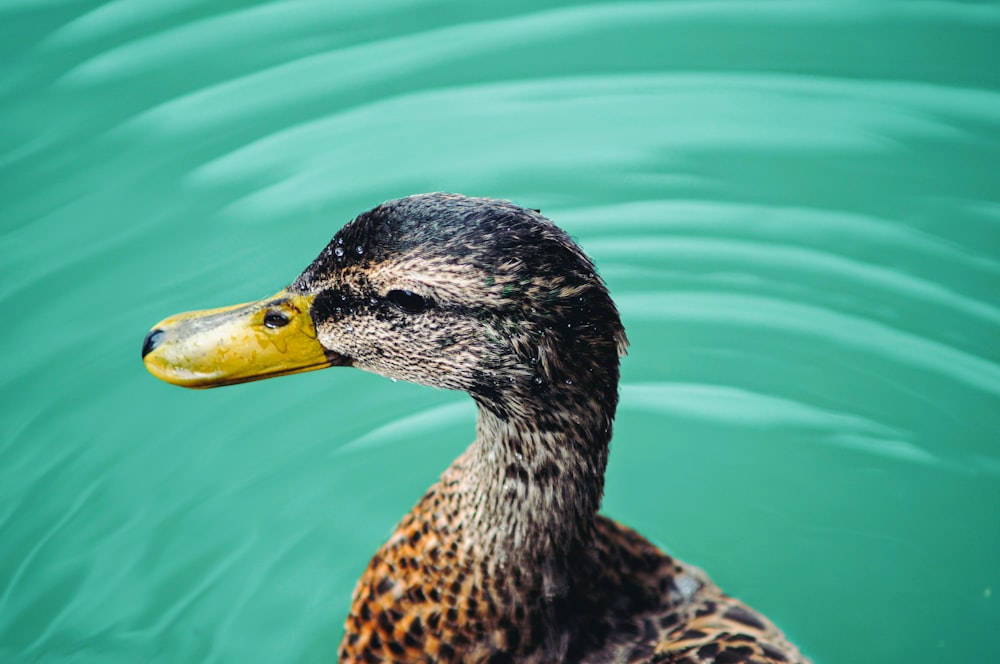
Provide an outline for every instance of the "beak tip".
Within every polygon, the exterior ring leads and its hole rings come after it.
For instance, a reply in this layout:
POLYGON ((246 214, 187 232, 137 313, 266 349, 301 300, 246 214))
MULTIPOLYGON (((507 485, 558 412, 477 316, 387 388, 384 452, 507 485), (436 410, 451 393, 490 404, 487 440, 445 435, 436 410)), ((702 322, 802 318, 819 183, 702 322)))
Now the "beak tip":
POLYGON ((149 332, 143 341, 142 350, 142 357, 144 360, 147 355, 158 347, 162 342, 165 336, 165 332, 161 329, 156 328, 149 332))

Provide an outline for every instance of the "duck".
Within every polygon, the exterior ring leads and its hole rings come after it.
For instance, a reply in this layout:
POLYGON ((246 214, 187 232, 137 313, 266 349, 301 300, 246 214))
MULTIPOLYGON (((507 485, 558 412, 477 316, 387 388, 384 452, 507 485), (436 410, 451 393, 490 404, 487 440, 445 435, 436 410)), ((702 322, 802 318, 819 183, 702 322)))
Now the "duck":
POLYGON ((497 199, 429 192, 382 203, 346 224, 296 280, 273 296, 255 302, 170 316, 153 327, 142 343, 143 364, 157 379, 188 388, 216 387, 335 366, 350 366, 399 380, 468 393, 478 406, 474 440, 419 500, 373 557, 356 585, 337 656, 340 662, 612 663, 647 662, 682 664, 809 662, 767 617, 720 590, 701 569, 673 558, 636 532, 599 513, 618 394, 620 361, 629 344, 618 311, 592 260, 562 229, 538 211, 497 199))

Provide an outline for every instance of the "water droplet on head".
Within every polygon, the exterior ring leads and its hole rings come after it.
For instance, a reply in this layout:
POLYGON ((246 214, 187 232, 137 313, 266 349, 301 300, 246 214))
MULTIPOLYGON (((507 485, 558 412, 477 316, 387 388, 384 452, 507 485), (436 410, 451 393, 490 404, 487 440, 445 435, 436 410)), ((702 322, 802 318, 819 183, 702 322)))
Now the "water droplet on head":
POLYGON ((338 246, 334 250, 335 255, 338 257, 343 257, 344 253, 344 252, 343 248, 338 246))
POLYGON ((357 247, 356 245, 355 251, 358 255, 362 255, 364 253, 364 249, 362 246, 358 245, 357 247))
POLYGON ((567 379, 564 381, 566 385, 572 385, 573 382, 572 379, 567 379))
POLYGON ((355 330, 354 329, 353 325, 348 324, 344 326, 344 330, 349 333, 353 332, 355 330))

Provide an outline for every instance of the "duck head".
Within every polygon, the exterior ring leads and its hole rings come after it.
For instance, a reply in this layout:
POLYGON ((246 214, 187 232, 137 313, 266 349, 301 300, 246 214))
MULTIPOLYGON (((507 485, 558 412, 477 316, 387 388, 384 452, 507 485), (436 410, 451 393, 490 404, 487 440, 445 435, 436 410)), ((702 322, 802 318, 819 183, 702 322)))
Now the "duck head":
POLYGON ((384 203, 349 222, 293 283, 269 299, 225 308, 177 314, 157 324, 144 341, 142 353, 147 370, 168 383, 193 388, 214 387, 333 366, 353 366, 396 379, 469 392, 481 405, 502 416, 528 409, 561 390, 592 391, 591 396, 617 400, 618 361, 627 344, 618 313, 591 261, 563 231, 537 212, 503 201, 438 193, 413 196, 384 203))

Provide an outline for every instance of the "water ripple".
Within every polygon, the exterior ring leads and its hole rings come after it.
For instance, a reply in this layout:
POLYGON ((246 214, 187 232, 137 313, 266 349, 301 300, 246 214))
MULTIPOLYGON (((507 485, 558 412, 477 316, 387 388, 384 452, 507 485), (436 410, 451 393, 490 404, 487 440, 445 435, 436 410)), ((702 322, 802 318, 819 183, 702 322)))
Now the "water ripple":
MULTIPOLYGON (((44 629, 39 630, 37 637, 23 648, 25 653, 32 656, 45 651, 59 635, 66 623, 72 624, 74 617, 81 615, 92 615, 117 597, 120 590, 120 584, 133 572, 135 560, 123 558, 122 551, 128 549, 129 542, 137 535, 137 526, 143 522, 147 516, 144 511, 138 510, 129 516, 127 521, 115 525, 109 532, 98 535, 93 533, 95 541, 90 549, 68 557, 79 563, 81 568, 86 570, 82 584, 77 593, 68 597, 66 602, 53 614, 44 629)), ((109 631, 109 627, 105 626, 97 630, 109 631)))
POLYGON ((979 357, 877 322, 807 304, 789 302, 769 297, 703 292, 677 292, 668 294, 625 294, 617 298, 622 311, 627 317, 668 322, 689 321, 718 325, 744 325, 789 333, 809 335, 825 343, 858 349, 901 364, 926 370, 996 397, 1000 395, 1000 366, 979 357))
MULTIPOLYGON (((946 463, 941 458, 905 439, 906 433, 857 415, 829 410, 790 399, 753 392, 734 386, 659 382, 622 385, 621 407, 623 411, 643 411, 706 422, 714 426, 729 425, 745 430, 805 429, 816 432, 809 437, 811 441, 852 449, 892 460, 936 466, 946 463)), ((966 472, 975 465, 960 465, 947 462, 966 472)))
POLYGON ((234 567, 241 557, 247 554, 259 537, 257 532, 251 531, 230 551, 219 556, 213 565, 203 571, 192 585, 175 600, 172 605, 163 609, 159 614, 155 623, 146 627, 129 632, 124 632, 123 636, 130 638, 140 637, 147 638, 163 633, 196 599, 202 595, 225 574, 234 567))
MULTIPOLYGON (((205 131, 224 124, 321 99, 334 100, 336 95, 356 88, 377 89, 391 81, 404 82, 412 75, 455 60, 515 49, 561 37, 594 38, 594 33, 611 33, 632 27, 651 32, 656 26, 668 26, 675 17, 702 13, 692 5, 681 3, 596 5, 431 29, 418 34, 395 37, 308 55, 182 95, 138 116, 135 121, 146 127, 175 132, 205 131)), ((132 66, 135 61, 156 65, 159 59, 170 56, 170 49, 152 44, 144 54, 110 52, 77 66, 61 79, 63 85, 86 86, 98 83, 106 73, 132 66)), ((851 79, 850 84, 896 97, 896 84, 851 79)), ((789 15, 787 4, 770 5, 770 18, 786 21, 789 15)), ((755 22, 767 23, 755 8, 739 12, 755 22)), ((449 81, 449 87, 492 78, 481 74, 473 79, 449 81)), ((803 13, 797 20, 827 11, 841 13, 829 6, 803 13)), ((589 71, 583 62, 580 69, 561 72, 564 79, 589 71)), ((994 20, 1000 20, 1000 12, 982 12, 994 20)), ((968 112, 981 114, 977 104, 970 104, 968 112)), ((777 76, 807 79, 790 72, 777 76)), ((715 6, 704 13, 706 17, 715 17, 715 6)), ((968 90, 965 94, 972 99, 977 91, 968 90)), ((751 85, 755 73, 746 72, 751 85)), ((501 78, 510 78, 510 73, 497 73, 501 78)))
POLYGON ((445 426, 466 420, 472 421, 472 404, 465 398, 461 402, 427 409, 416 414, 393 420, 339 446, 335 453, 337 454, 368 450, 400 440, 408 441, 428 434, 445 426))
MULTIPOLYGON (((319 0, 286 0, 237 9, 193 20, 175 27, 161 27, 155 33, 107 50, 77 65, 62 78, 63 82, 70 85, 99 85, 126 77, 148 75, 158 69, 189 66, 203 60, 206 55, 228 50, 239 52, 265 44, 286 44, 297 38, 305 38, 311 33, 333 33, 347 22, 370 20, 382 9, 373 5, 348 7, 319 0)), ((82 41, 95 40, 143 23, 162 22, 171 15, 203 6, 200 2, 143 3, 137 11, 130 11, 135 3, 125 2, 105 6, 57 31, 42 45, 42 49, 56 49, 82 41)), ((281 49, 276 47, 275 54, 280 60, 281 49)))
MULTIPOLYGON (((539 172, 564 172, 575 163, 632 171, 663 156, 697 151, 732 154, 737 150, 808 151, 833 154, 883 152, 885 140, 966 140, 949 136, 951 117, 994 123, 1000 117, 1000 94, 918 85, 880 85, 869 82, 818 80, 816 77, 667 74, 518 81, 414 92, 325 113, 321 117, 272 128, 266 123, 257 127, 267 135, 252 139, 191 172, 189 181, 202 189, 235 182, 267 182, 234 200, 226 207, 238 219, 304 214, 318 205, 327 204, 344 194, 330 182, 352 182, 351 172, 378 161, 385 182, 413 179, 413 164, 468 163, 472 170, 477 154, 489 154, 492 171, 511 172, 525 169, 523 153, 501 128, 528 125, 538 134, 530 169, 539 172), (425 131, 415 135, 392 120, 400 116, 424 118, 425 131), (593 141, 567 143, 565 137, 587 133, 593 141), (483 134, 482 123, 489 122, 498 130, 483 134), (371 130, 378 127, 377 146, 370 143, 371 130), (316 144, 336 146, 335 150, 315 151, 316 144), (465 146, 473 140, 478 148, 471 155, 465 146)), ((163 130, 168 136, 207 131, 216 121, 200 104, 255 114, 259 111, 233 100, 180 99, 136 117, 127 127, 163 130)), ((885 230, 886 224, 873 224, 864 232, 906 235, 909 243, 921 243, 911 230, 885 230)), ((826 212, 841 227, 869 220, 851 213, 826 212)), ((447 174, 427 175, 425 179, 441 181, 447 174)))
MULTIPOLYGON (((411 54, 422 53, 467 57, 471 54, 514 48, 526 42, 549 41, 572 35, 615 32, 631 28, 646 31, 656 25, 681 31, 686 23, 715 25, 720 11, 728 12, 733 20, 762 27, 821 24, 836 21, 849 23, 871 19, 871 14, 853 6, 841 6, 834 3, 798 3, 794 9, 786 2, 769 1, 748 3, 729 2, 609 3, 545 10, 531 14, 441 28, 415 37, 408 36, 392 41, 391 52, 404 45, 411 54)), ((269 24, 280 30, 317 22, 343 20, 344 8, 321 2, 287 2, 267 4, 217 17, 169 31, 174 39, 196 48, 211 35, 227 37, 244 29, 262 29, 269 24)), ((102 54, 76 68, 67 78, 86 84, 110 75, 157 65, 176 56, 176 52, 164 47, 164 35, 156 35, 102 54)), ((112 3, 78 20, 53 39, 56 44, 85 38, 177 12, 175 8, 155 1, 139 12, 128 3, 112 3)), ((1000 25, 1000 12, 991 7, 958 6, 947 3, 922 3, 885 12, 887 18, 907 19, 915 25, 925 23, 985 26, 1000 25)), ((385 47, 376 43, 373 50, 364 47, 365 60, 374 59, 385 47)), ((406 59, 397 61, 396 65, 407 65, 406 59)))
POLYGON ((937 283, 895 269, 863 262, 829 252, 785 246, 771 242, 756 242, 719 239, 631 235, 627 238, 590 241, 587 247, 600 255, 628 259, 632 262, 648 261, 675 266, 687 262, 711 265, 713 270, 725 269, 718 262, 744 264, 748 273, 762 274, 775 270, 797 275, 796 279, 813 278, 818 274, 846 289, 853 288, 871 298, 870 288, 882 290, 898 302, 915 301, 962 313, 991 328, 1000 325, 1000 308, 984 303, 943 287, 937 283))
MULTIPOLYGON (((96 477, 85 486, 62 514, 35 542, 14 570, 0 598, 0 616, 5 615, 4 609, 7 605, 14 591, 40 552, 46 545, 52 539, 68 525, 87 503, 95 492, 106 480, 111 471, 110 470, 96 477)), ((10 611, 5 614, 11 618, 16 612, 10 611)))
POLYGON ((733 386, 683 383, 650 382, 625 384, 622 388, 621 407, 627 410, 649 410, 662 414, 669 414, 741 427, 757 428, 802 427, 830 432, 849 431, 856 434, 900 437, 901 433, 892 428, 855 415, 833 411, 785 398, 757 393, 733 386))
POLYGON ((139 27, 148 26, 153 29, 162 29, 157 23, 186 10, 205 5, 204 0, 144 0, 141 4, 130 0, 114 0, 100 5, 67 23, 51 33, 39 46, 40 50, 64 48, 86 42, 106 39, 122 32, 139 27))
POLYGON ((240 593, 234 600, 226 614, 221 620, 213 635, 213 649, 205 658, 206 663, 226 659, 230 647, 227 643, 234 624, 239 616, 249 604, 252 598, 266 583, 270 582, 274 568, 284 560, 307 539, 310 531, 303 531, 295 535, 287 538, 278 549, 271 554, 270 558, 258 562, 255 566, 252 573, 242 581, 240 593))
MULTIPOLYGON (((638 113, 630 104, 642 98, 649 111, 660 115, 656 136, 668 136, 684 144, 773 141, 791 132, 795 139, 804 138, 807 143, 848 149, 853 142, 860 146, 884 146, 885 137, 899 133, 937 135, 946 140, 959 138, 948 117, 1000 126, 1000 93, 918 83, 884 81, 876 82, 783 74, 667 72, 652 74, 581 75, 531 80, 471 83, 377 99, 361 107, 339 109, 327 115, 276 131, 215 162, 215 168, 225 168, 226 160, 237 161, 268 152, 282 158, 286 142, 296 147, 309 140, 327 139, 339 121, 349 125, 355 113, 381 112, 386 105, 399 104, 452 109, 468 96, 485 103, 507 105, 505 110, 537 113, 542 102, 563 106, 575 105, 620 107, 638 113), (867 127, 867 131, 848 134, 843 131, 852 124, 867 127), (733 121, 744 117, 757 120, 751 127, 733 121), (709 117, 689 115, 692 108, 701 108, 709 117), (774 114, 788 116, 790 123, 776 122, 774 114), (838 123, 829 124, 830 115, 840 116, 838 123), (769 101, 771 97, 781 98, 782 104, 769 101), (850 139, 845 147, 836 140, 850 139), (677 127, 671 119, 684 119, 677 127)), ((266 103, 295 103, 295 97, 224 88, 238 82, 229 82, 220 87, 185 96, 148 111, 129 121, 147 128, 176 133, 205 131, 230 118, 218 118, 208 107, 218 108, 220 101, 245 95, 266 103)), ((226 103, 222 107, 253 116, 264 109, 226 103)), ((295 85, 328 90, 323 81, 308 76, 295 85)), ((287 83, 288 72, 274 75, 287 83)), ((261 87, 270 87, 270 82, 260 82, 261 87)))
POLYGON ((589 207, 585 210, 565 209, 559 211, 558 217, 563 224, 579 233, 597 234, 614 230, 628 231, 643 230, 656 232, 712 234, 762 239, 787 244, 792 242, 821 247, 835 246, 869 255, 874 259, 891 253, 897 262, 901 253, 914 255, 913 263, 939 262, 960 268, 972 265, 986 278, 1000 277, 1000 258, 986 246, 958 248, 952 238, 935 236, 893 220, 855 211, 770 205, 746 202, 671 199, 636 201, 611 205, 589 207))

